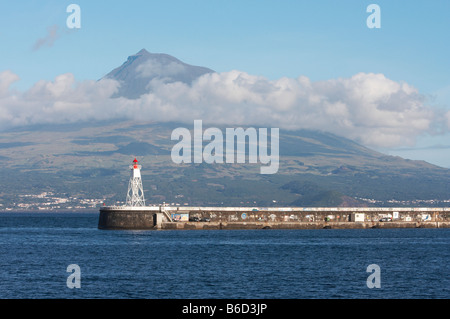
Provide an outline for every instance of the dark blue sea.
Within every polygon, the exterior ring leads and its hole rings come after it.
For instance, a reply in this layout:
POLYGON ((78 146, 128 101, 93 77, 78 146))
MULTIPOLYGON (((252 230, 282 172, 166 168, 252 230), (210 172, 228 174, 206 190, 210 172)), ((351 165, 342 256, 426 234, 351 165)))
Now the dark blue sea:
POLYGON ((325 299, 344 298, 358 299, 401 298, 449 299, 450 295, 450 229, 381 229, 347 230, 322 229, 318 230, 261 230, 117 231, 97 229, 98 212, 86 213, 0 213, 0 298, 15 299, 29 298, 48 299, 58 298, 183 299, 325 299), (380 288, 368 288, 367 279, 372 273, 367 271, 367 266, 378 264, 380 288), (72 264, 79 265, 79 288, 68 288, 67 279, 73 273, 66 270, 72 264))

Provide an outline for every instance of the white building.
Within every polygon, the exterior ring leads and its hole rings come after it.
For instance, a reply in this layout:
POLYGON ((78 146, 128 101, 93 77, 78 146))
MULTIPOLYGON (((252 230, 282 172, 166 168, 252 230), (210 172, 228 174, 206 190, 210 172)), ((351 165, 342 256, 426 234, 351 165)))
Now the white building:
POLYGON ((363 213, 352 213, 350 216, 350 221, 353 222, 364 222, 365 220, 365 214, 363 213))

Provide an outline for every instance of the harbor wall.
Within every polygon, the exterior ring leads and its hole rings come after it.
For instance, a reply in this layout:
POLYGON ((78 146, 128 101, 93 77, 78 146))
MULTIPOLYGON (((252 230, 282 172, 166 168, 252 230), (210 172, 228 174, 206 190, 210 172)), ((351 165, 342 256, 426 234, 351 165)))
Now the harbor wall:
POLYGON ((450 208, 384 208, 348 208, 320 208, 316 207, 300 208, 290 207, 268 208, 234 207, 169 207, 165 206, 153 207, 119 207, 109 206, 100 208, 98 229, 130 229, 134 230, 143 229, 320 229, 324 228, 341 229, 386 228, 442 228, 450 227, 450 208), (390 221, 379 221, 387 217, 390 221))
POLYGON ((425 222, 421 223, 411 222, 398 222, 376 223, 348 222, 294 222, 290 223, 284 222, 253 223, 239 222, 222 223, 212 222, 199 222, 195 223, 191 222, 165 222, 160 229, 185 230, 215 229, 217 230, 221 229, 225 230, 238 229, 359 229, 380 228, 384 229, 393 228, 450 228, 450 222, 425 222))
POLYGON ((140 230, 153 229, 156 227, 156 214, 151 211, 104 211, 100 210, 98 226, 99 229, 136 230, 140 230))

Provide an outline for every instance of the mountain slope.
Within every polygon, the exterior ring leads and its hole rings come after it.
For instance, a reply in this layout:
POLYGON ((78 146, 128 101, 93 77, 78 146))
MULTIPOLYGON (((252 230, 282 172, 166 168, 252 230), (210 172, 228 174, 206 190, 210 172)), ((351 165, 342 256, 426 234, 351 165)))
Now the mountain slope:
POLYGON ((280 130, 280 161, 278 174, 260 175, 261 164, 175 164, 170 157, 171 148, 178 142, 170 140, 172 131, 181 125, 177 123, 141 123, 117 121, 99 123, 85 123, 79 126, 71 125, 56 125, 17 129, 13 131, 0 133, 0 178, 5 182, 0 184, 0 204, 4 207, 25 200, 23 195, 36 194, 44 190, 81 198, 99 198, 108 202, 124 201, 129 175, 128 166, 136 155, 143 166, 142 173, 145 194, 148 204, 158 204, 163 202, 194 205, 290 206, 341 205, 347 206, 376 205, 394 206, 411 205, 416 200, 436 200, 432 202, 415 202, 414 205, 441 206, 450 195, 450 170, 438 167, 422 161, 412 161, 375 152, 349 140, 332 134, 305 130, 293 132, 280 130), (409 202, 391 202, 392 199, 409 202), (12 144, 1 141, 16 141, 12 144))

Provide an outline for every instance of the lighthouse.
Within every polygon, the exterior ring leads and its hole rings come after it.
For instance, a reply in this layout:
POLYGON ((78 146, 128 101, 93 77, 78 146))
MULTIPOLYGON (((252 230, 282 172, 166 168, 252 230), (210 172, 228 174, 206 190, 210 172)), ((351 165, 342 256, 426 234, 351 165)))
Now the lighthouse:
POLYGON ((130 177, 125 207, 126 206, 137 207, 145 206, 145 202, 143 189, 140 170, 142 165, 138 165, 137 159, 135 158, 132 165, 130 165, 131 175, 130 177))
POLYGON ((146 206, 145 202, 140 170, 141 166, 136 158, 135 158, 130 166, 131 173, 125 205, 121 206, 103 206, 100 208, 100 212, 98 224, 98 229, 133 229, 137 230, 142 229, 160 229, 161 225, 164 220, 171 222, 171 215, 160 207, 154 206, 146 206))

